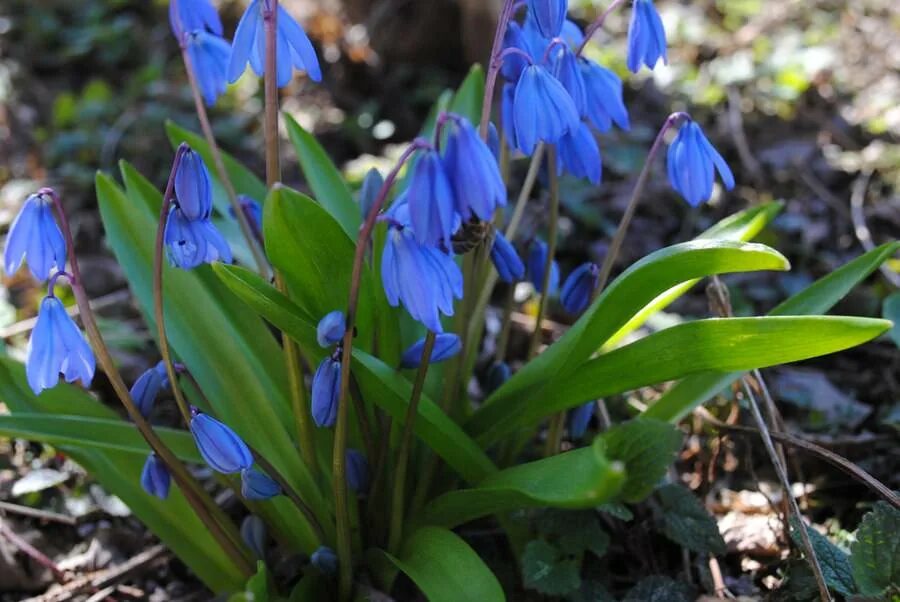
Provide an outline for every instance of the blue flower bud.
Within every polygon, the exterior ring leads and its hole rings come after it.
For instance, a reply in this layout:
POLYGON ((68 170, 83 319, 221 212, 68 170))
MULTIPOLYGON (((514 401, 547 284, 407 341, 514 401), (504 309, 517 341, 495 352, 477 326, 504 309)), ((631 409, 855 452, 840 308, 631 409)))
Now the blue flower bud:
POLYGON ((567 132, 578 127, 580 120, 579 113, 574 101, 565 87, 542 66, 535 64, 524 69, 516 86, 513 104, 513 117, 517 143, 520 150, 528 155, 532 154, 537 143, 542 141, 553 145, 567 132))
POLYGON ((57 385, 61 372, 69 384, 80 379, 84 386, 90 386, 95 370, 95 360, 92 350, 61 302, 56 297, 48 296, 41 302, 36 324, 31 334, 26 353, 26 374, 28 383, 36 395, 57 385))
POLYGON ((331 576, 337 574, 338 568, 338 558, 335 552, 329 547, 321 546, 312 554, 310 560, 312 565, 326 575, 331 576))
POLYGON ((317 342, 321 347, 326 348, 339 343, 344 337, 346 330, 346 320, 343 312, 336 310, 326 315, 317 325, 317 342))
POLYGON ((507 283, 512 283, 523 278, 525 271, 525 267, 515 248, 504 236, 501 232, 497 231, 495 237, 490 254, 491 260, 496 269, 501 280, 507 283))
POLYGON ((562 137, 557 145, 557 168, 560 175, 565 171, 578 178, 584 178, 596 185, 600 184, 602 177, 602 160, 598 143, 594 135, 587 124, 581 123, 577 129, 571 131, 562 137))
POLYGON ((628 130, 630 126, 628 113, 623 100, 623 87, 622 82, 614 72, 586 59, 580 59, 580 66, 585 87, 586 101, 585 108, 587 117, 597 130, 604 132, 608 131, 614 123, 623 130, 628 130))
POLYGON ((362 496, 368 492, 370 481, 369 465, 367 459, 360 451, 353 449, 348 449, 345 456, 346 466, 346 478, 348 486, 358 495, 362 496))
POLYGON ((456 212, 466 221, 473 215, 485 221, 493 219, 495 210, 507 204, 506 189, 499 170, 499 164, 488 146, 477 133, 473 125, 465 117, 455 116, 453 130, 448 138, 443 163, 451 185, 456 212))
POLYGON ((488 127, 488 137, 487 144, 495 160, 499 163, 500 159, 500 137, 496 126, 493 122, 489 122, 488 127))
POLYGON ((227 41, 217 35, 201 30, 192 30, 185 37, 185 45, 188 57, 194 71, 198 86, 205 101, 208 106, 213 106, 219 97, 225 93, 228 84, 227 75, 228 63, 231 52, 231 47, 227 41))
POLYGON ((147 458, 141 474, 140 481, 142 488, 148 493, 161 499, 167 499, 169 494, 171 481, 171 476, 166 466, 158 457, 155 453, 151 453, 147 458))
POLYGON ((628 47, 627 66, 631 72, 636 73, 640 70, 642 63, 652 70, 661 58, 665 64, 667 60, 667 45, 665 31, 660 17, 654 5, 652 0, 634 0, 632 14, 628 34, 628 47))
POLYGON ((53 216, 52 199, 50 195, 32 194, 27 199, 10 227, 4 250, 4 265, 6 274, 11 277, 21 266, 23 262, 27 260, 29 270, 35 278, 41 281, 47 280, 53 272, 64 270, 66 262, 66 244, 62 233, 53 216))
POLYGON ((242 439, 228 426, 206 414, 197 412, 191 420, 190 429, 199 451, 207 464, 216 471, 225 474, 237 473, 253 465, 252 453, 242 439))
POLYGON ((575 269, 566 280, 561 290, 560 299, 561 303, 567 312, 574 315, 579 314, 589 306, 592 296, 598 285, 599 273, 599 268, 595 263, 587 262, 575 269))
POLYGON ((190 221, 209 219, 212 209, 212 193, 209 174, 205 163, 200 155, 191 149, 186 149, 180 156, 176 169, 174 188, 178 205, 184 217, 190 221))
POLYGON ((334 426, 337 418, 341 376, 341 362, 337 359, 329 357, 324 359, 317 369, 313 379, 311 402, 311 412, 316 425, 321 428, 329 428, 334 426))
POLYGON ((145 418, 149 416, 159 392, 169 384, 165 365, 163 362, 159 362, 156 366, 146 371, 135 381, 130 390, 130 395, 141 413, 145 418))
POLYGON ((501 361, 492 365, 488 371, 485 381, 485 391, 488 396, 501 387, 505 382, 509 380, 512 374, 510 367, 507 363, 501 361))
POLYGON ((714 169, 718 172, 726 189, 731 190, 735 184, 733 175, 728 165, 707 139, 698 124, 689 120, 681 129, 669 148, 667 160, 669 180, 674 189, 680 193, 690 205, 695 207, 711 198, 714 180, 714 169))
MULTIPOLYGON (((547 244, 539 240, 534 240, 530 248, 527 263, 527 268, 529 279, 537 292, 543 294, 543 287, 544 273, 547 259, 548 249, 547 244)), ((551 264, 551 269, 548 294, 553 294, 557 291, 559 284, 559 267, 555 259, 551 264)))
POLYGON ((590 402, 573 409, 568 412, 568 429, 570 438, 575 439, 582 439, 594 414, 595 402, 590 402))
MULTIPOLYGON (((262 208, 259 203, 250 197, 245 195, 238 195, 239 204, 242 212, 257 237, 261 238, 263 217, 262 212, 262 208)), ((231 218, 238 219, 233 206, 229 205, 228 212, 231 218)))
POLYGON ((170 0, 169 9, 170 26, 176 38, 181 42, 184 32, 199 30, 204 31, 208 30, 218 36, 223 36, 222 22, 216 10, 209 0, 170 0))
POLYGON ((370 212, 384 184, 384 179, 380 172, 375 168, 371 168, 367 173, 362 183, 359 193, 359 199, 360 211, 364 221, 370 212))
POLYGON ((453 232, 455 205, 453 191, 440 156, 434 149, 428 149, 420 154, 411 170, 406 196, 416 240, 421 244, 433 246, 449 241, 453 232))
POLYGON ((266 524, 260 517, 253 515, 249 515, 241 522, 240 532, 242 540, 253 553, 255 557, 261 560, 265 558, 265 548, 267 533, 266 524))
POLYGON ((242 485, 241 491, 244 498, 251 501, 262 501, 270 499, 281 494, 282 490, 281 486, 274 480, 268 476, 252 468, 248 468, 241 471, 242 485))
MULTIPOLYGON (((529 64, 526 58, 517 53, 511 53, 504 58, 501 68, 501 73, 504 79, 508 82, 513 83, 517 82, 523 69, 529 64)), ((515 48, 527 53, 529 53, 529 44, 522 29, 515 21, 511 21, 504 36, 504 49, 515 48)))
MULTIPOLYGON (((456 334, 448 333, 436 335, 435 342, 430 359, 430 363, 439 363, 454 356, 460 352, 461 348, 461 340, 456 334)), ((425 338, 418 341, 408 348, 403 354, 401 361, 401 368, 407 369, 412 368, 418 368, 422 363, 425 344, 425 338)))
POLYGON ((529 15, 533 18, 539 30, 544 37, 549 39, 559 36, 562 30, 568 9, 568 0, 528 0, 529 15))
POLYGON ((211 221, 204 219, 194 221, 188 219, 179 208, 172 207, 168 216, 164 233, 164 237, 167 247, 169 260, 173 266, 188 270, 195 268, 204 263, 219 261, 231 264, 232 258, 230 247, 211 221))
POLYGON ((584 34, 580 26, 576 23, 569 19, 566 19, 563 25, 562 30, 559 36, 563 39, 572 50, 576 50, 580 47, 584 40, 584 34))

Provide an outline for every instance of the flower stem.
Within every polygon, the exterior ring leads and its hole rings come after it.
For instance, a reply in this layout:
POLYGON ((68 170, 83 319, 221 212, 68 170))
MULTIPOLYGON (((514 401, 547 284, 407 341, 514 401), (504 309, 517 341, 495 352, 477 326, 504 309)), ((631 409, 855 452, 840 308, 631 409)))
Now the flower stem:
POLYGON ((503 50, 503 39, 505 35, 516 4, 515 0, 505 0, 499 19, 493 42, 492 50, 487 73, 480 125, 480 136, 487 141, 489 130, 488 126, 490 118, 496 84, 502 62, 498 60, 503 50))
POLYGON ((325 533, 314 512, 303 500, 299 493, 293 488, 288 480, 278 471, 276 467, 257 451, 255 449, 251 449, 253 455, 255 460, 275 481, 279 483, 285 494, 304 516, 312 527, 320 542, 324 543, 326 539, 325 533))
POLYGON ((609 15, 622 4, 623 4, 625 0, 614 0, 597 18, 589 27, 585 30, 583 40, 576 52, 577 57, 578 56, 582 55, 586 46, 593 36, 602 26, 609 15))
POLYGON ((558 176, 556 168, 556 153, 553 147, 549 145, 547 152, 550 198, 550 218, 548 230, 547 255, 544 267, 541 294, 535 327, 531 339, 528 352, 528 358, 532 359, 536 355, 542 336, 542 324, 549 298, 552 292, 549 290, 553 264, 557 247, 557 241, 559 210, 559 191, 558 176))

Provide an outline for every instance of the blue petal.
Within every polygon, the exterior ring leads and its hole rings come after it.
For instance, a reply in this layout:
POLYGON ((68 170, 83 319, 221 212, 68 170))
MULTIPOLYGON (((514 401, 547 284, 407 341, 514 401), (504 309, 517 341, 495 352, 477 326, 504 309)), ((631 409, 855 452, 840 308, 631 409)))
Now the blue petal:
POLYGON ((291 63, 297 69, 306 71, 307 75, 314 81, 319 82, 322 78, 321 68, 313 46, 304 30, 283 7, 279 4, 278 27, 280 36, 286 39, 290 47, 291 63))
POLYGON ((252 501, 261 501, 268 500, 281 494, 282 490, 281 486, 274 480, 268 476, 252 468, 246 468, 241 473, 242 484, 241 493, 245 499, 252 501))
POLYGON ((353 449, 347 449, 345 456, 346 472, 346 478, 348 486, 358 495, 365 495, 369 488, 370 481, 369 466, 365 456, 357 450, 353 449))
POLYGON ((528 0, 529 13, 542 35, 546 38, 553 38, 559 36, 562 30, 568 9, 568 0, 528 0))
POLYGON ((525 267, 517 252, 511 243, 498 231, 496 234, 491 250, 491 259, 498 272, 499 277, 505 282, 511 283, 516 280, 520 280, 524 275, 525 267))
POLYGON ((338 558, 333 550, 325 546, 321 546, 310 556, 310 563, 323 573, 330 576, 337 574, 338 568, 338 558))
POLYGON ((317 426, 321 428, 329 428, 335 425, 337 417, 341 375, 341 362, 329 357, 324 359, 320 364, 313 378, 311 402, 311 413, 317 426))
POLYGON ((249 449, 242 439, 228 426, 206 414, 200 413, 193 417, 190 424, 190 429, 199 451, 208 465, 218 472, 225 474, 237 473, 253 465, 253 458, 249 449))
MULTIPOLYGON (((4 265, 7 276, 11 276, 15 274, 25 260, 34 237, 39 237, 40 217, 40 201, 36 194, 27 199, 12 223, 8 234, 4 251, 4 265)), ((49 277, 49 270, 43 274, 37 275, 40 280, 49 277)))
POLYGON ((192 221, 209 218, 212 210, 212 195, 209 174, 201 155, 189 149, 181 155, 176 171, 175 180, 175 188, 176 198, 180 209, 185 218, 192 221))
POLYGON ((730 168, 725 160, 713 146, 701 131, 699 138, 700 142, 709 158, 710 158, 723 181, 724 186, 727 190, 731 190, 735 187, 735 182, 733 174, 730 168))
POLYGON ((261 19, 260 0, 252 0, 247 8, 238 24, 234 37, 228 71, 228 79, 230 83, 236 82, 243 73, 248 62, 252 60, 256 45, 256 38, 260 29, 261 19))
POLYGON ((336 344, 340 342, 344 336, 346 329, 346 320, 343 311, 336 310, 329 313, 317 324, 317 342, 321 347, 326 348, 336 344))
POLYGON ((598 284, 599 267, 595 264, 589 262, 581 265, 569 275, 562 288, 560 295, 560 302, 569 314, 576 315, 584 311, 589 305, 593 294, 598 284))
POLYGON ((151 453, 147 458, 141 474, 140 481, 142 488, 149 494, 162 499, 167 499, 169 494, 171 481, 171 475, 163 462, 157 457, 155 453, 151 453))
POLYGON ((593 134, 586 124, 582 123, 578 129, 570 132, 561 138, 557 148, 558 156, 558 168, 561 174, 563 166, 570 174, 580 178, 586 178, 594 184, 599 186, 602 176, 602 162, 599 147, 593 134))
POLYGON ((63 321, 69 319, 60 301, 54 297, 47 297, 41 302, 36 323, 29 340, 26 356, 26 374, 29 385, 35 394, 40 394, 42 390, 55 387, 59 380, 60 368, 64 360, 66 351, 64 345, 58 339, 58 333, 63 321))
POLYGON ((420 244, 436 245, 451 238, 454 218, 454 200, 451 186, 439 155, 432 149, 423 153, 413 167, 407 192, 407 199, 416 239, 420 244))
MULTIPOLYGON (((535 240, 532 244, 529 253, 527 268, 530 280, 538 293, 543 293, 543 283, 548 251, 547 244, 539 240, 535 240)), ((551 269, 548 288, 549 294, 555 293, 559 285, 559 268, 555 259, 551 264, 551 269)))
MULTIPOLYGON (((458 354, 461 350, 461 341, 457 334, 450 333, 437 334, 429 362, 433 364, 444 361, 458 354)), ((400 367, 405 369, 416 368, 420 366, 423 359, 425 343, 424 337, 408 348, 402 355, 400 367)))
POLYGON ((464 118, 459 118, 455 130, 449 137, 444 158, 445 171, 452 185, 455 209, 466 220, 473 214, 483 220, 492 220, 496 207, 506 206, 506 190, 495 158, 490 149, 477 133, 471 123, 464 118))
POLYGON ((573 439, 579 439, 583 437, 594 413, 595 406, 595 402, 591 401, 570 411, 568 415, 568 424, 569 436, 573 439))

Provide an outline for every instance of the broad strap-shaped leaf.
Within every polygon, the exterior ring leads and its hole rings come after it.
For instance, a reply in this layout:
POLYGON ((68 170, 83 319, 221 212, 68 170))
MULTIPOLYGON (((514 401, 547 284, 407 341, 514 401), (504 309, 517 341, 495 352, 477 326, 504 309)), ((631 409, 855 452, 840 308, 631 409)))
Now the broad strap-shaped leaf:
POLYGON ((677 451, 682 447, 683 434, 670 424, 659 421, 638 418, 616 425, 594 440, 594 447, 607 457, 623 464, 627 477, 619 496, 620 501, 631 503, 643 501, 659 483, 674 460, 677 451))
MULTIPOLYGON (((771 311, 769 315, 810 315, 826 313, 855 287, 900 249, 900 243, 895 242, 885 244, 853 260, 794 295, 771 311)), ((647 417, 674 422, 679 421, 696 407, 714 396, 740 377, 740 372, 728 373, 711 373, 694 375, 682 380, 675 385, 642 414, 647 417)))

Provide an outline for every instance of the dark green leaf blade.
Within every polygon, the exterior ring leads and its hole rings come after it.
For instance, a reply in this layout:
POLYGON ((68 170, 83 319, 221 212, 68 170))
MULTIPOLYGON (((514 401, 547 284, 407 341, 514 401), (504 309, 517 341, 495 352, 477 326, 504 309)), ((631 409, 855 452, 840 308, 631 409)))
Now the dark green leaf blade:
POLYGON ((724 555, 727 551, 726 545, 715 520, 692 492, 684 486, 676 484, 670 484, 659 488, 658 493, 662 508, 662 531, 672 541, 688 549, 701 554, 724 555))
POLYGON ((851 546, 851 557, 852 573, 860 593, 866 596, 878 596, 890 588, 896 593, 900 593, 900 511, 883 502, 879 502, 864 516, 856 535, 856 540, 851 546))
POLYGON ((622 501, 633 503, 641 501, 649 495, 660 481, 674 460, 676 454, 682 443, 683 434, 670 424, 659 421, 644 419, 634 419, 611 428, 595 440, 594 447, 611 459, 624 463, 627 477, 619 496, 622 501))
POLYGON ((805 525, 801 525, 794 516, 789 521, 791 528, 791 538, 802 551, 803 547, 802 538, 799 532, 799 528, 805 528, 808 534, 814 551, 817 557, 828 588, 844 596, 849 596, 856 593, 857 589, 848 555, 832 543, 823 535, 814 529, 805 525))
POLYGON ((563 596, 573 592, 581 586, 581 580, 579 567, 574 559, 566 557, 554 546, 541 538, 528 543, 522 557, 522 570, 525 587, 549 596, 563 596))

